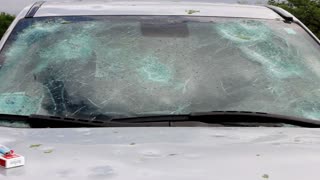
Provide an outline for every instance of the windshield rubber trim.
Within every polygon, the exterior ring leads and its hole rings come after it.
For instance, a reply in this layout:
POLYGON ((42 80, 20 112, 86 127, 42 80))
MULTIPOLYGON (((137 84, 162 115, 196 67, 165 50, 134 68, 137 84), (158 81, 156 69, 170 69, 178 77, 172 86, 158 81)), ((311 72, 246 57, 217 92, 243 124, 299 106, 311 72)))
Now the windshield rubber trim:
POLYGON ((285 13, 278 8, 279 7, 268 5, 265 6, 270 9, 280 16, 284 19, 286 23, 290 23, 294 21, 294 20, 293 16, 290 15, 285 13))

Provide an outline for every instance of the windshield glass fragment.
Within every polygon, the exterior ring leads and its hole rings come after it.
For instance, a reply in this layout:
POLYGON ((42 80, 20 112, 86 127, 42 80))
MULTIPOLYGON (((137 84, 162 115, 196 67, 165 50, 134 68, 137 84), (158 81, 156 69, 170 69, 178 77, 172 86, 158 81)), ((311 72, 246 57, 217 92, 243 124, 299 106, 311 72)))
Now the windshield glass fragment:
POLYGON ((24 19, 20 21, 1 52, 0 57, 0 113, 26 115, 34 114, 94 118, 99 115, 116 116, 132 116, 166 114, 183 114, 193 112, 214 111, 254 111, 316 119, 320 119, 320 78, 319 47, 297 24, 286 24, 281 21, 267 20, 200 17, 117 16, 89 17, 53 17, 24 19))

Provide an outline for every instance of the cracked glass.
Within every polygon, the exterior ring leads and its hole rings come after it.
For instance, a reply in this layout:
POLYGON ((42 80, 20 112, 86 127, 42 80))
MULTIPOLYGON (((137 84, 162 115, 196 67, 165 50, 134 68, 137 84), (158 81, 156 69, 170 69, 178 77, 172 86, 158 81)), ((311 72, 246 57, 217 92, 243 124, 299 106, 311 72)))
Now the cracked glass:
POLYGON ((320 47, 301 27, 293 23, 289 24, 279 20, 262 20, 254 19, 172 16, 79 16, 77 17, 52 17, 24 19, 19 22, 10 36, 0 54, 0 113, 26 115, 35 114, 89 118, 106 117, 120 117, 165 114, 184 114, 192 112, 215 111, 252 111, 316 119, 320 119, 320 47))

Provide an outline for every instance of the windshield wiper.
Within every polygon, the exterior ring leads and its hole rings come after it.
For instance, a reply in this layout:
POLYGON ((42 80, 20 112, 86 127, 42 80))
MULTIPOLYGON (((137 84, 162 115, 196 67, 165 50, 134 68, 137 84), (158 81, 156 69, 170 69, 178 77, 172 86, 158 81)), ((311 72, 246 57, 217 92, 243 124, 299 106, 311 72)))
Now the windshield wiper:
POLYGON ((279 115, 256 112, 240 111, 213 111, 211 112, 194 113, 178 115, 152 115, 146 116, 106 119, 87 119, 68 117, 49 116, 41 115, 34 115, 26 116, 20 115, 0 114, 0 121, 28 123, 31 128, 45 128, 49 127, 54 128, 83 127, 134 127, 159 126, 164 127, 171 126, 175 126, 175 123, 188 122, 199 122, 212 125, 213 124, 225 126, 276 126, 280 124, 285 124, 303 127, 314 128, 320 128, 320 121, 294 117, 279 115))
POLYGON ((134 117, 128 118, 112 119, 111 123, 112 122, 125 123, 136 123, 140 124, 145 123, 168 122, 169 126, 173 126, 172 124, 176 122, 200 122, 210 124, 216 124, 226 126, 276 126, 280 124, 286 124, 296 126, 311 128, 320 128, 320 121, 302 118, 281 115, 271 114, 260 112, 238 111, 212 111, 210 112, 204 112, 194 113, 183 115, 166 115, 150 116, 134 117))
MULTIPOLYGON (((54 128, 58 128, 79 127, 105 127, 106 125, 106 121, 95 120, 87 119, 82 119, 70 117, 49 116, 41 115, 28 115, 30 116, 22 115, 2 114, 0 114, 0 121, 4 121, 8 124, 13 123, 24 123, 28 124, 31 128, 45 128, 49 127, 54 128)), ((112 124, 119 124, 117 123, 109 123, 112 124)))
MULTIPOLYGON (((13 127, 9 124, 14 124, 18 123, 27 124, 31 128, 59 128, 94 127, 129 127, 152 126, 168 126, 168 121, 149 123, 140 123, 122 122, 112 121, 112 117, 111 119, 110 116, 102 115, 98 115, 94 118, 89 119, 83 118, 69 117, 55 116, 39 115, 33 114, 28 116, 26 115, 1 114, 0 113, 0 128, 1 124, 6 124, 6 127, 13 127), (1 122, 6 122, 2 123, 1 122)), ((121 119, 126 119, 124 118, 118 118, 121 119)), ((116 116, 119 117, 119 115, 116 116)))

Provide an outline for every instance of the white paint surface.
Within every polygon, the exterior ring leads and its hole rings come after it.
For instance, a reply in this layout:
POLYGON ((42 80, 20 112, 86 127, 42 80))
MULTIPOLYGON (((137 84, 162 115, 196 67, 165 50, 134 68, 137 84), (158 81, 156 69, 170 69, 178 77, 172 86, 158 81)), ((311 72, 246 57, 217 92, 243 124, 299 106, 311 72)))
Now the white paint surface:
MULTIPOLYGON (((38 1, 39 0, 0 0, 0 12, 6 12, 12 14, 17 14, 26 6, 38 1)), ((255 3, 261 4, 265 4, 266 2, 266 0, 244 0, 240 2, 251 4, 257 4, 255 3)), ((206 0, 204 1, 215 2, 233 3, 237 3, 239 1, 237 0, 206 0)), ((48 1, 57 1, 61 2, 62 1, 67 1, 65 0, 45 0, 48 1)), ((91 0, 73 0, 74 1, 93 1, 91 0)), ((185 1, 192 1, 190 0, 182 0, 185 1)), ((199 2, 199 0, 196 0, 196 2, 199 2)), ((155 1, 160 1, 158 0, 152 0, 155 1)), ((71 0, 69 0, 69 1, 73 1, 71 0)), ((202 1, 204 0, 200 0, 202 1)))
POLYGON ((9 171, 0 168, 0 179, 13 180, 23 180, 44 179, 48 180, 71 179, 83 180, 88 179, 109 179, 126 180, 130 179, 149 180, 158 180, 162 179, 171 180, 191 180, 195 179, 210 180, 214 179, 243 180, 264 180, 263 175, 268 175, 269 179, 276 180, 288 179, 293 180, 299 180, 307 178, 309 180, 318 180, 318 170, 320 163, 320 129, 294 128, 175 128, 168 128, 107 128, 87 129, 83 132, 76 129, 20 129, 0 128, 0 137, 16 140, 3 144, 12 148, 17 152, 25 156, 27 161, 24 167, 16 168, 9 171), (38 143, 39 147, 29 147, 38 143), (85 134, 91 132, 90 137, 85 134), (47 151, 49 146, 52 151, 47 151), (58 139, 57 136, 64 136, 58 139))

